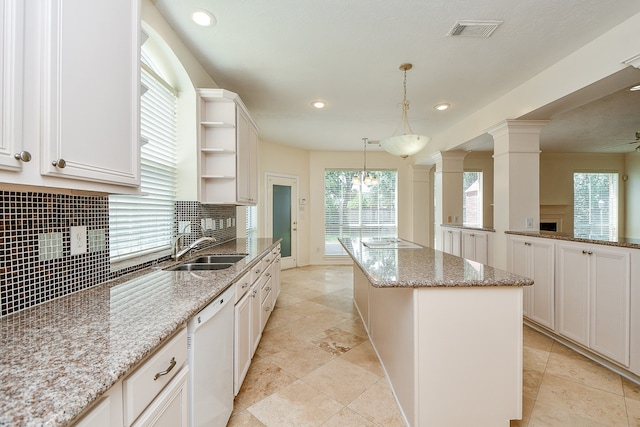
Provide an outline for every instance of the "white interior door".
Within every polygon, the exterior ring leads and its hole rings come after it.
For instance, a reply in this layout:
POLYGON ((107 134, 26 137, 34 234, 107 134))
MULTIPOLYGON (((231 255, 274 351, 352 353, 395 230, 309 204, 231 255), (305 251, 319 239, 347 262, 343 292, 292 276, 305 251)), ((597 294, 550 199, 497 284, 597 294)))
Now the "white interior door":
POLYGON ((297 178, 274 175, 267 174, 267 236, 282 238, 281 245, 281 265, 283 269, 294 268, 297 266, 297 226, 298 222, 296 204, 298 196, 297 185, 297 178))

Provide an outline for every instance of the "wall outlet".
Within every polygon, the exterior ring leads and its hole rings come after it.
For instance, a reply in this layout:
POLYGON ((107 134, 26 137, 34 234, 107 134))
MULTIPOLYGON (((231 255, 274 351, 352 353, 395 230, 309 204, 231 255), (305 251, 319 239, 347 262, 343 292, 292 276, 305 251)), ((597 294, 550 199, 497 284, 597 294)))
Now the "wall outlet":
POLYGON ((217 228, 221 229, 224 229, 224 221, 223 219, 219 219, 219 227, 217 228))
POLYGON ((71 226, 70 229, 70 249, 71 255, 83 254, 87 252, 87 226, 71 226))
POLYGON ((212 230, 214 227, 214 223, 212 218, 206 218, 205 221, 205 227, 203 227, 207 230, 212 230))
POLYGON ((525 223, 526 228, 533 228, 533 218, 531 217, 527 217, 526 220, 526 225, 525 223))

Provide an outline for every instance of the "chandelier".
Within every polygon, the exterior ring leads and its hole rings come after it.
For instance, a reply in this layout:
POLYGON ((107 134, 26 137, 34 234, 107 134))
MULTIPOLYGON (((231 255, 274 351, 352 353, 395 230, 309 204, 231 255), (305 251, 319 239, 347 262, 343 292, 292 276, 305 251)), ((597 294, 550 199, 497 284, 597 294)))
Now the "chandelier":
POLYGON ((392 136, 379 141, 380 146, 386 151, 393 155, 399 156, 405 158, 422 150, 430 140, 428 136, 414 134, 409 123, 407 113, 409 106, 409 102, 406 96, 406 74, 413 66, 409 63, 400 65, 399 69, 404 72, 404 85, 403 83, 404 95, 401 105, 402 109, 402 114, 400 123, 392 136))
POLYGON ((367 170, 366 163, 367 144, 369 143, 368 138, 362 138, 364 147, 364 166, 363 171, 355 174, 352 179, 352 186, 360 186, 361 184, 366 187, 378 185, 378 180, 375 176, 371 176, 367 170))

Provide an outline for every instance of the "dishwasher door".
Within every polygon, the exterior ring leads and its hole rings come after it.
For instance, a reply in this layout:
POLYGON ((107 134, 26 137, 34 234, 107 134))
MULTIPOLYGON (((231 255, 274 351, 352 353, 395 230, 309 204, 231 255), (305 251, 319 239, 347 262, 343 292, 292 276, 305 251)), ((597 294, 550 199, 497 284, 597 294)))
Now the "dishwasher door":
POLYGON ((235 297, 235 286, 234 284, 188 322, 188 359, 190 374, 190 426, 195 427, 225 427, 233 410, 233 374, 234 306, 232 302, 235 297))

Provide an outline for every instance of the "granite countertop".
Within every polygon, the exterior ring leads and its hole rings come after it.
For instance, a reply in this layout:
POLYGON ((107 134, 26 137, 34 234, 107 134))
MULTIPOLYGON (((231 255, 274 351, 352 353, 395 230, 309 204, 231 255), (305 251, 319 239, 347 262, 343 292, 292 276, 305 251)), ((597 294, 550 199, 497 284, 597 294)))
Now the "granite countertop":
POLYGON ((491 232, 495 232, 495 229, 488 227, 472 227, 466 226, 459 224, 441 224, 441 227, 457 228, 465 230, 491 232))
POLYGON ((80 412, 93 402, 186 324, 188 320, 233 283, 259 259, 274 247, 280 239, 237 239, 208 248, 193 255, 243 253, 249 254, 229 269, 213 271, 172 271, 161 270, 177 263, 171 261, 87 289, 5 317, 0 318, 0 334, 2 345, 0 356, 0 426, 61 426, 69 424, 80 412))
POLYGON ((507 231, 504 233, 508 234, 542 238, 570 241, 611 246, 622 247, 636 249, 640 249, 640 239, 634 238, 619 237, 611 240, 601 240, 582 238, 565 233, 546 231, 507 231))
POLYGON ((368 278, 372 285, 376 287, 460 287, 483 286, 526 286, 534 284, 531 279, 516 275, 476 262, 445 253, 441 251, 415 244, 414 247, 399 247, 385 246, 380 244, 370 245, 368 239, 347 238, 339 240, 343 246, 355 262, 368 278))

